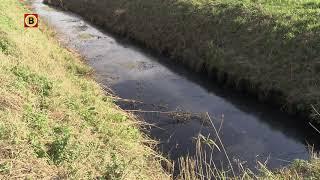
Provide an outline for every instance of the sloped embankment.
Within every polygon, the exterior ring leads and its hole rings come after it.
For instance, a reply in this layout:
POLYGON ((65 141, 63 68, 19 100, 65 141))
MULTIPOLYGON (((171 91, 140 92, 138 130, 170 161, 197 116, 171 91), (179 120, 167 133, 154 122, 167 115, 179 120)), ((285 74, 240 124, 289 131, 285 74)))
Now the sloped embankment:
POLYGON ((298 113, 310 117, 312 113, 312 105, 319 108, 320 102, 320 61, 320 23, 318 19, 320 12, 320 5, 317 0, 299 1, 300 2, 287 0, 281 2, 264 0, 259 1, 207 0, 124 0, 89 0, 45 0, 47 3, 57 5, 80 14, 97 24, 102 26, 109 30, 129 37, 156 51, 169 55, 179 63, 187 65, 197 71, 204 71, 223 83, 256 95, 259 99, 270 101, 280 106, 290 113, 298 113))
POLYGON ((0 4, 0 134, 0 179, 159 179, 168 178, 155 157, 159 157, 145 143, 148 139, 140 132, 136 121, 128 114, 124 112, 115 105, 113 97, 105 94, 96 82, 91 79, 91 70, 73 53, 61 47, 54 37, 54 33, 42 24, 39 29, 24 29, 21 17, 29 11, 26 7, 17 0, 2 0, 0 4))

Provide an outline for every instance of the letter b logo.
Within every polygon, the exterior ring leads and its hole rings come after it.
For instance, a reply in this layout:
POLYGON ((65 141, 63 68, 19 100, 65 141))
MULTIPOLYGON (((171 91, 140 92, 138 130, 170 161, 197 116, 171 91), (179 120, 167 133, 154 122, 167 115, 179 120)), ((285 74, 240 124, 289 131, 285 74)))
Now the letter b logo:
POLYGON ((29 17, 29 24, 34 24, 34 17, 29 17))
POLYGON ((38 27, 38 14, 25 14, 24 17, 24 27, 28 28, 29 27, 38 27))

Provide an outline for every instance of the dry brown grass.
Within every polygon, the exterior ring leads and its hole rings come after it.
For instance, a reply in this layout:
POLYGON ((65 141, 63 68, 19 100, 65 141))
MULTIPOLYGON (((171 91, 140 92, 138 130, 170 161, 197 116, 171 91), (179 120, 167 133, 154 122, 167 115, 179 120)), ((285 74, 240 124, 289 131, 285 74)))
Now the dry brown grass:
MULTIPOLYGON (((217 149, 220 151, 223 151, 224 147, 223 143, 219 139, 219 134, 210 117, 208 115, 208 118, 214 130, 217 141, 207 138, 200 134, 196 138, 196 155, 194 156, 181 157, 179 160, 179 166, 180 172, 177 179, 190 180, 226 179, 227 180, 231 179, 236 180, 253 180, 257 179, 262 180, 292 180, 315 179, 320 179, 320 161, 319 154, 312 149, 314 148, 310 148, 310 161, 300 160, 296 160, 288 166, 274 171, 269 170, 266 164, 261 162, 257 161, 257 167, 258 172, 254 172, 249 169, 245 167, 239 162, 232 163, 228 161, 229 168, 224 170, 217 168, 217 167, 214 161, 214 150, 217 149), (209 147, 210 151, 205 147, 209 147), (234 174, 236 170, 237 174, 234 174)), ((227 152, 225 152, 226 159, 229 159, 227 152)))

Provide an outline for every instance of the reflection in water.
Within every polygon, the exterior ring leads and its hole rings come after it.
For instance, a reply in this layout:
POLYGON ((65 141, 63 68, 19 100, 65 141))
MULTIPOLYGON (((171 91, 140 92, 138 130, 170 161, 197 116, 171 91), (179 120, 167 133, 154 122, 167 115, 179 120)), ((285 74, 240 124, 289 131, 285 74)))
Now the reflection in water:
MULTIPOLYGON (((247 167, 254 168, 257 160, 264 161, 269 158, 268 167, 275 168, 284 165, 296 158, 307 159, 308 155, 307 143, 317 144, 313 135, 313 131, 309 129, 307 125, 298 120, 255 101, 243 94, 219 87, 211 80, 200 75, 196 75, 187 70, 172 63, 166 58, 156 56, 132 45, 131 44, 102 31, 86 22, 76 15, 56 10, 47 10, 46 6, 37 0, 34 6, 41 16, 45 18, 51 26, 58 30, 60 36, 68 46, 76 49, 85 57, 96 72, 98 81, 111 87, 120 97, 142 101, 143 103, 118 103, 122 108, 131 110, 158 111, 166 112, 173 111, 176 113, 142 112, 136 114, 141 116, 149 123, 153 124, 148 131, 153 138, 160 140, 159 148, 172 159, 176 160, 183 155, 195 155, 194 139, 200 132, 205 136, 215 137, 212 128, 207 123, 205 112, 209 113, 216 127, 221 127, 220 136, 231 159, 239 159, 246 162, 247 167)), ((214 154, 214 160, 219 164, 226 163, 224 153, 217 150, 214 154)))

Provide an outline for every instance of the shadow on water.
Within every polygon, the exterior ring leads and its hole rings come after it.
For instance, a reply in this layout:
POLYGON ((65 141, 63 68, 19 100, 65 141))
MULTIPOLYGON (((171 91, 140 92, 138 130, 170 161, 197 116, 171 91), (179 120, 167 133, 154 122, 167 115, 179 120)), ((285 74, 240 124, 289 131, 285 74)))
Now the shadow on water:
MULTIPOLYGON (((173 62, 169 62, 168 59, 157 54, 144 49, 140 46, 135 45, 134 49, 150 56, 155 57, 161 65, 167 68, 190 81, 200 86, 206 90, 208 94, 213 94, 222 98, 230 103, 238 109, 244 112, 258 120, 260 124, 266 126, 276 133, 280 133, 300 144, 304 145, 306 149, 296 152, 277 152, 272 158, 272 152, 268 153, 258 154, 253 158, 242 158, 235 153, 230 155, 237 159, 252 161, 247 163, 247 167, 254 169, 257 160, 262 162, 269 160, 268 166, 272 169, 287 165, 294 159, 298 158, 304 159, 308 159, 308 146, 312 146, 318 150, 319 136, 315 130, 311 128, 307 121, 293 116, 290 116, 269 104, 259 103, 256 99, 245 93, 239 92, 215 83, 214 80, 209 78, 203 74, 195 73, 184 67, 179 67, 173 62)), ((207 137, 209 134, 212 139, 216 138, 213 134, 211 125, 203 121, 199 121, 199 118, 195 117, 198 112, 194 112, 189 119, 185 121, 177 120, 173 117, 168 115, 155 112, 147 113, 142 113, 136 112, 135 114, 155 125, 146 130, 153 138, 160 140, 159 149, 166 154, 172 159, 176 161, 183 156, 196 154, 195 140, 192 139, 200 133, 207 137), (181 128, 183 131, 176 130, 181 128), (182 139, 186 142, 181 143, 182 139)), ((118 104, 124 109, 133 109, 145 111, 169 111, 174 109, 153 104, 143 103, 134 104, 119 102, 118 104)), ((125 91, 121 88, 130 89, 136 85, 131 81, 125 81, 112 87, 118 90, 120 96, 125 95, 126 98, 136 98, 132 96, 126 96, 131 93, 121 93, 125 91)), ((228 166, 223 152, 217 152, 215 160, 220 168, 228 166)), ((131 48, 132 44, 128 40, 117 37, 120 44, 131 48)), ((219 127, 221 122, 219 114, 214 114, 215 122, 215 126, 219 127)), ((222 132, 222 138, 226 143, 228 148, 228 142, 233 137, 225 138, 224 134, 229 132, 222 132)), ((260 136, 265 132, 257 130, 256 136, 260 136)), ((153 95, 161 94, 154 90, 153 95)), ((185 112, 182 110, 178 110, 179 112, 185 112)), ((243 148, 252 148, 243 146, 243 148)), ((276 146, 271 148, 277 149, 276 146)), ((225 118, 223 121, 227 121, 225 118)), ((285 146, 285 144, 280 145, 285 146)))
MULTIPOLYGON (((174 62, 168 62, 168 59, 163 58, 157 55, 160 63, 181 76, 186 78, 196 84, 204 88, 209 94, 212 93, 218 96, 223 98, 242 111, 252 115, 256 117, 262 123, 268 126, 273 129, 280 131, 285 134, 290 138, 293 138, 303 143, 308 143, 308 145, 315 145, 319 144, 319 134, 310 126, 308 120, 289 115, 275 107, 270 103, 258 102, 257 99, 244 92, 240 92, 226 87, 221 84, 217 83, 215 79, 208 78, 206 74, 195 73, 183 67, 178 67, 174 62)), ((145 53, 149 53, 147 51, 140 48, 139 50, 145 53)), ((153 56, 157 56, 154 53, 153 56)))
MULTIPOLYGON (((192 72, 188 68, 179 66, 167 58, 136 45, 132 45, 131 41, 112 34, 120 45, 138 51, 151 58, 157 60, 157 62, 179 76, 199 86, 205 90, 207 94, 217 96, 222 98, 236 108, 257 120, 260 125, 268 127, 275 134, 280 133, 299 144, 305 146, 303 149, 297 150, 292 149, 288 152, 279 150, 277 146, 286 146, 286 143, 275 143, 274 147, 266 148, 270 150, 263 151, 256 147, 248 147, 244 145, 242 148, 254 149, 256 150, 247 150, 251 153, 259 152, 253 157, 247 155, 243 156, 245 152, 240 153, 236 150, 231 152, 230 155, 234 160, 247 161, 245 165, 255 171, 256 161, 269 161, 268 167, 272 169, 287 165, 294 159, 298 158, 304 159, 308 159, 308 146, 312 146, 316 149, 320 149, 317 145, 319 144, 318 134, 311 127, 306 120, 294 116, 290 116, 269 104, 259 102, 249 94, 233 90, 218 83, 213 79, 209 78, 204 74, 192 72)), ((153 112, 149 113, 136 113, 148 122, 156 125, 151 127, 146 132, 151 134, 152 137, 160 141, 159 149, 166 154, 172 159, 176 161, 183 156, 196 154, 194 140, 199 132, 205 136, 209 136, 214 139, 216 138, 213 134, 213 130, 208 123, 201 121, 195 115, 191 115, 188 120, 182 121, 166 114, 153 112)), ((175 109, 172 107, 165 107, 153 104, 143 103, 145 104, 129 104, 120 102, 119 105, 124 109, 135 109, 145 111, 172 111, 184 112, 184 109, 175 109)), ((135 86, 135 81, 127 80, 112 86, 120 96, 137 99, 147 103, 149 101, 141 97, 136 98, 133 94, 127 92, 127 89, 133 89, 135 86)), ((232 149, 233 144, 238 144, 232 140, 235 137, 226 135, 231 128, 224 128, 223 126, 221 135, 223 140, 226 144, 227 149, 232 149)), ((215 152, 215 161, 221 169, 227 167, 225 155, 221 152, 215 152)), ((213 115, 215 127, 219 127, 221 122, 220 114, 208 111, 210 115, 213 115)), ((145 90, 143 91, 150 93, 154 96, 161 96, 161 94, 156 88, 151 91, 145 90)), ((265 130, 256 129, 254 136, 263 136, 265 130)), ((162 96, 164 100, 171 97, 162 96)), ((270 141, 278 141, 276 137, 270 141)), ((229 121, 225 117, 223 122, 229 121)), ((192 112, 195 114, 205 112, 192 112)), ((189 97, 184 97, 188 99, 194 99, 189 97)), ((257 141, 264 141, 263 138, 257 141)), ((292 148, 289 144, 288 149, 292 148)), ((206 98, 205 96, 200 98, 206 98)))
MULTIPOLYGON (((195 72, 184 66, 182 66, 167 57, 149 49, 145 49, 144 46, 131 40, 113 33, 108 32, 92 24, 101 31, 114 37, 117 42, 124 47, 133 49, 157 61, 158 63, 179 75, 200 86, 206 90, 208 94, 214 94, 228 101, 238 109, 251 115, 256 117, 260 122, 270 127, 270 128, 281 132, 288 137, 296 140, 308 146, 313 146, 317 149, 319 149, 319 135, 309 124, 307 120, 293 115, 289 115, 278 108, 269 103, 260 102, 249 94, 247 93, 238 91, 225 86, 217 81, 213 78, 209 78, 206 73, 200 72, 195 72)), ((145 104, 143 105, 135 104, 134 109, 143 109, 152 111, 157 109, 161 112, 161 107, 153 108, 145 104)), ((114 87, 121 87, 119 86, 127 87, 130 82, 122 82, 122 84, 118 84, 114 87)), ((128 104, 122 103, 118 103, 125 108, 128 109, 128 104)), ((153 104, 152 107, 156 107, 153 104)), ((173 123, 177 123, 175 120, 173 123)))

